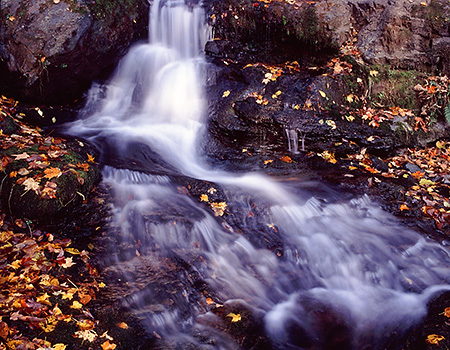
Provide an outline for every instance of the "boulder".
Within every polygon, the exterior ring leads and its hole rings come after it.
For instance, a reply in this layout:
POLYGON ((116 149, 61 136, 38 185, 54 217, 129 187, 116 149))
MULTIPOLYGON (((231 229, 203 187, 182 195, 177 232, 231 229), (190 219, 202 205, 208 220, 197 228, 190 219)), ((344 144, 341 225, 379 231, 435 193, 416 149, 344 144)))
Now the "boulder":
POLYGON ((90 82, 115 65, 127 50, 133 40, 142 37, 147 24, 148 14, 148 3, 144 0, 111 1, 95 0, 51 0, 4 0, 0 9, 0 17, 2 24, 0 28, 0 89, 10 95, 36 103, 56 103, 61 104, 74 101, 89 86, 90 82))

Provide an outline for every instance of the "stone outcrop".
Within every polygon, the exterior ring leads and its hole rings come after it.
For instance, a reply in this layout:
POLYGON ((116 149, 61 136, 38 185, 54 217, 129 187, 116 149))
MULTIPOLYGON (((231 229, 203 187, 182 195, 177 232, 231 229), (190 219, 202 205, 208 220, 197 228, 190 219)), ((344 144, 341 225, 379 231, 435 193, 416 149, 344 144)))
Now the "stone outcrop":
POLYGON ((207 50, 216 56, 221 49, 234 58, 233 48, 241 57, 246 50, 251 54, 257 51, 260 55, 268 48, 274 48, 277 52, 298 53, 300 47, 307 47, 307 53, 312 49, 320 52, 339 48, 348 40, 357 39, 356 45, 365 60, 372 64, 388 64, 401 68, 434 71, 450 74, 450 61, 448 53, 450 49, 450 6, 447 1, 435 0, 424 2, 417 0, 380 1, 366 0, 333 0, 310 2, 297 2, 293 5, 287 2, 275 2, 268 5, 263 2, 242 0, 215 1, 212 8, 214 25, 216 29, 216 36, 229 45, 222 43, 209 44, 207 50))
POLYGON ((94 0, 4 0, 0 9, 0 19, 2 23, 0 30, 0 87, 3 92, 32 102, 45 103, 57 103, 72 102, 87 88, 92 80, 115 65, 128 48, 131 42, 144 34, 148 16, 148 3, 144 0, 110 1, 94 0))

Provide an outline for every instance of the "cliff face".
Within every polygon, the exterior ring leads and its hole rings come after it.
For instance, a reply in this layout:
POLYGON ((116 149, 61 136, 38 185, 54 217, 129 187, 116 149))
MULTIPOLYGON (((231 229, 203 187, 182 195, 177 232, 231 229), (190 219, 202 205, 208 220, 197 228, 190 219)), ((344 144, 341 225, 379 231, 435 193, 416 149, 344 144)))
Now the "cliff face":
POLYGON ((0 31, 0 69, 1 75, 0 88, 7 93, 33 102, 46 103, 61 103, 73 101, 100 74, 117 63, 120 58, 127 50, 131 42, 145 34, 148 17, 148 3, 144 0, 111 1, 95 0, 4 0, 0 9, 0 17, 2 24, 0 31))

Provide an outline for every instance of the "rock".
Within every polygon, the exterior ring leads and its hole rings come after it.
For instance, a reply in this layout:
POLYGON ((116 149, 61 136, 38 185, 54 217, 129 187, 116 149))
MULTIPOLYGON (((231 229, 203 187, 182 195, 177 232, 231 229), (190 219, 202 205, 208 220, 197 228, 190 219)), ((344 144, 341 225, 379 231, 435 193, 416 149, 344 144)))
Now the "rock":
POLYGON ((307 2, 298 2, 294 5, 284 2, 274 2, 266 7, 263 2, 227 0, 219 3, 213 0, 214 25, 217 37, 227 40, 230 45, 216 43, 210 46, 210 52, 217 56, 239 58, 244 56, 264 58, 268 56, 273 59, 281 56, 287 59, 311 55, 311 50, 323 54, 337 49, 354 38, 358 39, 356 45, 365 60, 372 64, 388 64, 405 69, 415 68, 424 71, 437 70, 446 74, 450 71, 449 51, 448 45, 450 37, 448 19, 450 15, 450 5, 444 0, 433 0, 426 6, 419 0, 380 1, 354 0, 340 0, 318 1, 311 4, 307 2), (306 48, 303 52, 300 47, 306 48), (251 50, 257 48, 256 52, 251 50))
POLYGON ((46 137, 41 135, 39 131, 17 121, 6 113, 5 120, 9 122, 0 124, 3 137, 1 141, 0 164, 1 170, 0 207, 2 211, 12 217, 30 220, 48 224, 59 220, 79 206, 87 199, 94 186, 100 181, 100 171, 94 160, 94 150, 87 145, 74 140, 70 141, 57 137, 46 137), (14 133, 9 133, 12 129, 14 133))
POLYGON ((0 88, 6 93, 32 102, 61 104, 74 101, 89 85, 92 80, 115 65, 128 48, 132 41, 141 36, 147 23, 148 3, 144 0, 131 0, 124 3, 119 1, 100 1, 78 0, 74 1, 16 0, 2 1, 0 12, 2 24, 0 31, 0 71, 3 78, 0 83, 0 88))

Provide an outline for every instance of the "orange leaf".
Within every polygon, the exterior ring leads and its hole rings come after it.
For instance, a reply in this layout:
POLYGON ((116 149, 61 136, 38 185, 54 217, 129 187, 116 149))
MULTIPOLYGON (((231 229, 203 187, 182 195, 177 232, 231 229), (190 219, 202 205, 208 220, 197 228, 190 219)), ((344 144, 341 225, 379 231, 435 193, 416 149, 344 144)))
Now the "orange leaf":
POLYGON ((291 163, 293 162, 291 158, 289 156, 285 156, 279 159, 282 160, 282 161, 287 163, 291 163))
POLYGON ((116 344, 108 342, 110 341, 109 340, 105 341, 102 345, 101 343, 101 348, 104 350, 114 350, 117 346, 116 344))
POLYGON ((60 177, 62 174, 61 170, 59 168, 51 167, 50 168, 46 168, 44 171, 45 175, 44 177, 49 179, 56 178, 60 177))
POLYGON ((400 207, 401 212, 402 211, 405 210, 409 210, 409 208, 406 204, 402 204, 400 207))

